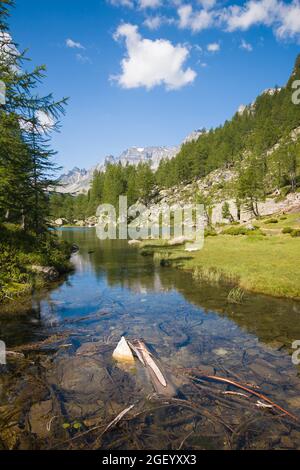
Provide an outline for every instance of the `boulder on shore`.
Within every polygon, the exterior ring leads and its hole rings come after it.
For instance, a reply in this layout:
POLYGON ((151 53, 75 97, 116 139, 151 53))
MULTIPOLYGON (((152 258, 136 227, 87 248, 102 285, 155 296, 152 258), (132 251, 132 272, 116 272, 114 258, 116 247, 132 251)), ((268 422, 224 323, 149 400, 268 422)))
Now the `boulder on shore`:
POLYGON ((55 226, 60 227, 64 225, 68 224, 68 220, 64 218, 59 218, 55 220, 54 223, 55 226))
POLYGON ((31 270, 34 272, 42 275, 46 281, 54 281, 58 279, 60 275, 57 269, 53 267, 47 267, 35 265, 33 265, 32 267, 31 265, 31 270))

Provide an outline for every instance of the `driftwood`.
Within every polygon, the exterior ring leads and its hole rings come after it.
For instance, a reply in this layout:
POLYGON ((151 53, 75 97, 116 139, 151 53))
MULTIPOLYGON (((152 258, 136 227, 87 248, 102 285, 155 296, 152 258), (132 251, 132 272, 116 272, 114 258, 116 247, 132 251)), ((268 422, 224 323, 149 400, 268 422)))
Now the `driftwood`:
POLYGON ((286 410, 282 407, 274 402, 266 396, 239 383, 230 379, 225 378, 217 376, 203 375, 199 377, 202 378, 215 381, 225 383, 234 386, 243 390, 249 393, 250 394, 255 396, 262 400, 272 407, 283 413, 284 415, 288 416, 294 420, 299 422, 299 418, 297 416, 286 410))
POLYGON ((157 393, 164 396, 171 397, 176 395, 177 391, 170 378, 167 378, 158 365, 158 361, 154 359, 152 354, 149 350, 142 339, 138 340, 133 340, 128 343, 131 348, 147 371, 149 375, 151 381, 157 393))

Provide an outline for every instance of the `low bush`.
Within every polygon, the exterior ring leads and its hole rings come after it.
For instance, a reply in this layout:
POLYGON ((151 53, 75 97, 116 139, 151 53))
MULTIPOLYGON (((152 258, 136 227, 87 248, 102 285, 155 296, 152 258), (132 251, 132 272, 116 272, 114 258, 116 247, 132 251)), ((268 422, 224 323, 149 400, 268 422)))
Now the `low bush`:
POLYGON ((292 233, 294 229, 290 227, 284 227, 282 230, 282 234, 290 234, 292 233))
POLYGON ((248 230, 246 227, 242 226, 234 226, 236 227, 231 227, 222 231, 221 233, 225 235, 231 235, 235 236, 242 235, 247 235, 252 230, 248 230))
POLYGON ((274 218, 269 218, 271 219, 268 219, 263 223, 268 224, 276 224, 278 223, 278 219, 274 218))
POLYGON ((300 229, 295 229, 291 232, 291 236, 294 237, 300 237, 300 229))
POLYGON ((218 235, 215 229, 211 227, 207 227, 207 229, 206 227, 204 231, 204 235, 205 237, 212 236, 216 236, 218 235))
POLYGON ((71 268, 71 264, 69 260, 71 255, 71 244, 65 242, 61 242, 54 234, 46 233, 40 236, 25 232, 18 226, 10 224, 6 224, 0 226, 0 302, 6 299, 10 299, 30 290, 33 284, 38 284, 34 281, 35 277, 33 266, 46 266, 53 267, 60 273, 68 272, 71 268))

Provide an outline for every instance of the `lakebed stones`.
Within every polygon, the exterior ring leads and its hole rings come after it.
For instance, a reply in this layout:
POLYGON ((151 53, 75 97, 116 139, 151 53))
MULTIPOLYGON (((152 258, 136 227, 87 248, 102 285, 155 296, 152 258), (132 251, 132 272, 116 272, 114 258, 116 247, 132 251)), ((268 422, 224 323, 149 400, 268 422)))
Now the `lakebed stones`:
POLYGON ((260 381, 269 381, 272 383, 279 383, 284 381, 285 379, 282 375, 282 374, 277 373, 275 368, 268 362, 260 358, 259 358, 250 364, 249 363, 249 368, 255 375, 256 376, 262 380, 260 381))
POLYGON ((61 359, 57 364, 56 369, 53 375, 49 377, 49 381, 57 386, 65 396, 76 396, 79 401, 88 402, 104 396, 108 388, 111 387, 111 382, 107 373, 106 369, 102 366, 101 362, 90 357, 82 357, 65 358, 61 359))
POLYGON ((34 404, 31 408, 29 414, 29 421, 31 432, 35 434, 40 438, 45 438, 49 436, 50 430, 49 423, 53 415, 53 405, 52 400, 47 400, 42 402, 34 404))
MULTIPOLYGON (((130 375, 116 367, 112 363, 105 365, 99 357, 100 353, 92 357, 81 355, 73 357, 64 357, 58 360, 53 370, 48 376, 48 381, 55 386, 63 400, 65 409, 73 416, 79 414, 82 416, 90 415, 98 409, 101 410, 103 402, 107 404, 112 400, 120 400, 120 387, 122 388, 124 396, 132 394, 135 387, 135 381, 130 375)), ((86 348, 81 351, 87 352, 86 348)))
POLYGON ((96 342, 88 342, 83 344, 77 349, 76 354, 78 356, 89 356, 102 355, 111 350, 112 348, 111 346, 103 343, 103 342, 98 341, 96 342))

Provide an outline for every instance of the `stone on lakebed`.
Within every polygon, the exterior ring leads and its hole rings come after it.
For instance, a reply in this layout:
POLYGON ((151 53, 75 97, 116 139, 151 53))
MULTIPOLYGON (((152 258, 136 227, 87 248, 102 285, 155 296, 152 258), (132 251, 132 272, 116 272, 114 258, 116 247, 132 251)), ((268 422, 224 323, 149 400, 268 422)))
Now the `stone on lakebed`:
POLYGON ((134 357, 130 348, 125 338, 123 337, 122 337, 116 348, 113 353, 113 357, 116 361, 121 362, 134 363, 134 357))

